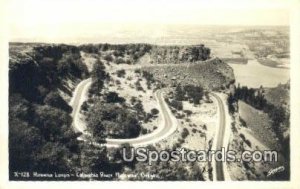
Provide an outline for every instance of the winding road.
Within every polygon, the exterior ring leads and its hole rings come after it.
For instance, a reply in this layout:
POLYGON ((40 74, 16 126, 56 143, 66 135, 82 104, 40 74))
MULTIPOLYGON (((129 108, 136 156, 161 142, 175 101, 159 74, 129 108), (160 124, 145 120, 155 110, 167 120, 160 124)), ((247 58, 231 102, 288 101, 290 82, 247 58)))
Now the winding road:
MULTIPOLYGON (((132 146, 141 146, 155 143, 161 140, 165 139, 177 130, 178 123, 176 119, 171 112, 163 97, 163 93, 162 90, 157 90, 154 94, 156 100, 159 105, 160 113, 162 120, 161 124, 152 133, 135 138, 129 139, 106 139, 107 143, 105 145, 108 147, 117 147, 121 145, 126 143, 132 146)), ((80 82, 77 86, 75 90, 72 98, 70 104, 73 109, 72 113, 73 121, 73 126, 75 130, 87 135, 90 134, 86 132, 86 125, 79 119, 80 109, 82 104, 86 98, 87 91, 91 83, 91 79, 90 78, 80 82)), ((224 106, 222 100, 217 94, 211 93, 212 97, 214 97, 217 101, 219 109, 219 127, 216 139, 216 150, 221 150, 224 144, 224 137, 226 124, 225 119, 225 113, 224 106)), ((224 181, 224 166, 223 162, 217 161, 214 166, 217 181, 224 181)))
MULTIPOLYGON (((216 149, 213 150, 216 150, 221 151, 222 147, 224 147, 223 142, 224 144, 224 137, 226 124, 225 117, 225 112, 223 103, 220 97, 217 95, 213 93, 210 94, 217 100, 217 101, 219 109, 219 127, 216 139, 216 149)), ((224 165, 222 161, 216 161, 214 170, 215 168, 216 180, 219 181, 224 181, 224 165)))
MULTIPOLYGON (((160 111, 160 115, 162 119, 161 125, 158 126, 156 130, 149 134, 140 136, 140 137, 129 139, 106 139, 107 143, 104 145, 111 147, 116 147, 126 143, 132 146, 141 146, 155 143, 161 140, 166 138, 176 131, 178 124, 176 119, 171 112, 168 106, 164 100, 162 90, 157 90, 154 94, 154 96, 158 102, 160 111)), ((71 114, 73 118, 73 126, 75 130, 84 134, 88 134, 86 131, 86 127, 84 122, 80 121, 79 117, 80 111, 81 106, 84 101, 86 97, 85 96, 89 87, 91 83, 91 79, 90 78, 80 82, 77 86, 75 90, 72 98, 70 102, 70 106, 72 106, 73 110, 71 114)))

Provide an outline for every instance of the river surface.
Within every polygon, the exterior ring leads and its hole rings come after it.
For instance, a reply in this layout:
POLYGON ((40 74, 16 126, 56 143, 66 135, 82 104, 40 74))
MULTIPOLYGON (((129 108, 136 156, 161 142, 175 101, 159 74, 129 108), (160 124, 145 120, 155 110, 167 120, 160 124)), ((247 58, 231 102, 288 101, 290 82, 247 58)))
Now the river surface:
POLYGON ((254 88, 257 88, 261 86, 266 87, 275 87, 280 83, 285 83, 289 80, 290 76, 290 70, 285 68, 276 68, 265 66, 259 63, 255 60, 250 60, 249 59, 248 64, 228 64, 233 68, 237 85, 239 82, 241 86, 245 85, 246 86, 254 88))

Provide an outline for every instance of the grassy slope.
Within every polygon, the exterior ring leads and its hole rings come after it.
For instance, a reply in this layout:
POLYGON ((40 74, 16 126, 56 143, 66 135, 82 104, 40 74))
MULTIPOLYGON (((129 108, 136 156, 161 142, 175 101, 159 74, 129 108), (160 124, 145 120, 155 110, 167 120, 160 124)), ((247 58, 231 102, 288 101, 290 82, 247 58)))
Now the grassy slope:
POLYGON ((246 123, 248 128, 252 130, 255 135, 254 136, 256 137, 265 144, 271 148, 271 149, 276 147, 276 142, 275 135, 271 130, 271 121, 268 115, 265 113, 250 106, 242 101, 239 101, 239 111, 240 115, 242 118, 246 123))
POLYGON ((289 83, 282 85, 281 84, 274 88, 266 89, 265 93, 265 97, 268 102, 276 106, 283 106, 289 109, 290 101, 290 94, 289 83))

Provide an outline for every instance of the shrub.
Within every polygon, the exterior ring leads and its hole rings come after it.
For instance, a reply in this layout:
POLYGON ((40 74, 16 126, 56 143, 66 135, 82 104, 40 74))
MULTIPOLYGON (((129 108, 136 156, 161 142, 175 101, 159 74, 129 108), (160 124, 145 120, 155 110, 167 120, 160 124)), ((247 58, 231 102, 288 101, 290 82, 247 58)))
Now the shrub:
POLYGON ((142 128, 141 131, 142 134, 147 134, 148 132, 148 130, 144 128, 142 128))
POLYGON ((44 102, 45 104, 61 109, 69 113, 73 110, 72 109, 64 100, 58 93, 59 92, 51 92, 45 97, 44 102))
POLYGON ((121 64, 125 63, 124 59, 122 58, 117 58, 115 61, 116 64, 121 64))
POLYGON ((192 113, 192 111, 188 110, 183 110, 184 114, 185 112, 187 116, 190 116, 192 113))
POLYGON ((241 133, 239 136, 241 137, 244 142, 246 138, 245 138, 244 134, 241 133))
POLYGON ((135 68, 134 73, 139 74, 141 73, 141 70, 140 69, 136 69, 135 68))
POLYGON ((141 85, 139 80, 135 82, 135 84, 136 90, 140 91, 144 91, 145 92, 142 86, 141 85))
POLYGON ((251 142, 250 141, 246 139, 245 142, 250 148, 251 146, 251 142))
POLYGON ((103 138, 108 136, 116 138, 130 138, 137 137, 140 133, 141 129, 138 119, 137 121, 136 115, 126 109, 121 107, 118 105, 98 102, 94 106, 89 112, 87 117, 88 123, 88 128, 92 133, 92 134, 98 138, 103 138))
POLYGON ((116 71, 118 72, 116 72, 118 77, 120 77, 124 78, 126 74, 125 70, 123 69, 119 70, 116 71))
POLYGON ((116 80, 115 82, 117 85, 121 85, 121 84, 120 80, 116 80))
POLYGON ((104 59, 109 62, 113 61, 113 57, 109 54, 108 54, 104 56, 104 59))
POLYGON ((135 97, 131 97, 130 102, 132 105, 136 103, 137 102, 137 98, 135 97))
POLYGON ((123 97, 119 97, 118 93, 114 92, 110 92, 106 94, 105 97, 107 103, 121 103, 125 102, 125 99, 123 97))
POLYGON ((245 121, 245 120, 240 117, 239 116, 240 123, 241 121, 241 126, 246 127, 247 127, 247 125, 245 121))
POLYGON ((182 110, 183 109, 183 105, 181 101, 173 100, 171 101, 170 102, 170 106, 171 106, 178 110, 182 110))
POLYGON ((151 114, 153 115, 157 115, 159 112, 159 110, 155 108, 151 109, 151 114))
POLYGON ((86 111, 88 110, 88 105, 86 101, 85 100, 81 106, 81 110, 86 111))
POLYGON ((189 133, 188 129, 184 128, 182 134, 181 135, 184 140, 189 134, 189 133))

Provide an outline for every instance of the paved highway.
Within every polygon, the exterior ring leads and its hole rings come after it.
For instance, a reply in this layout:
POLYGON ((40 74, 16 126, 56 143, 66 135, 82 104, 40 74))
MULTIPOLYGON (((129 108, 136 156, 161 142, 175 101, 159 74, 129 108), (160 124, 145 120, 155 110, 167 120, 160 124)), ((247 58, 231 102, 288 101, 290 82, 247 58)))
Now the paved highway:
MULTIPOLYGON (((219 127, 216 139, 217 140, 216 145, 216 149, 214 150, 221 150, 223 146, 225 129, 225 125, 226 123, 225 118, 225 114, 224 107, 223 103, 221 99, 218 95, 212 93, 211 95, 217 99, 217 101, 219 108, 219 127)), ((224 177, 223 162, 221 161, 216 161, 215 167, 216 171, 215 170, 217 182, 218 181, 224 181, 224 177)))
MULTIPOLYGON (((162 118, 162 122, 155 131, 152 132, 152 133, 135 138, 131 139, 107 139, 107 143, 106 146, 116 147, 121 145, 127 143, 133 146, 141 146, 155 143, 166 138, 176 131, 178 124, 176 119, 171 112, 168 106, 164 100, 162 90, 157 90, 154 95, 160 108, 160 114, 162 118)), ((73 109, 72 113, 73 121, 73 125, 76 131, 82 132, 84 134, 88 134, 85 130, 86 126, 82 124, 85 122, 80 122, 78 118, 80 110, 81 104, 83 103, 84 97, 90 84, 91 84, 91 79, 87 79, 80 82, 75 89, 73 97, 70 103, 73 109)), ((211 95, 216 99, 219 107, 219 128, 216 139, 216 150, 220 150, 223 146, 224 137, 225 129, 225 115, 224 106, 221 99, 218 95, 212 93, 211 95)), ((224 177, 223 162, 216 162, 215 167, 216 179, 219 181, 223 181, 224 177)))
MULTIPOLYGON (((164 100, 162 90, 157 90, 154 95, 159 105, 160 113, 162 119, 162 123, 158 127, 158 128, 151 133, 146 135, 143 135, 139 137, 130 139, 106 139, 107 143, 106 146, 119 146, 123 144, 127 143, 133 146, 141 146, 155 143, 170 136, 171 134, 177 130, 177 121, 171 112, 168 106, 164 100)), ((80 110, 81 105, 83 102, 84 95, 86 94, 88 88, 91 83, 91 79, 87 79, 80 82, 76 88, 70 103, 73 109, 72 113, 73 121, 73 125, 76 131, 82 132, 84 134, 89 134, 85 132, 86 125, 85 127, 84 122, 80 122, 78 118, 80 110)))

